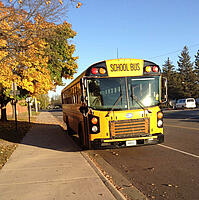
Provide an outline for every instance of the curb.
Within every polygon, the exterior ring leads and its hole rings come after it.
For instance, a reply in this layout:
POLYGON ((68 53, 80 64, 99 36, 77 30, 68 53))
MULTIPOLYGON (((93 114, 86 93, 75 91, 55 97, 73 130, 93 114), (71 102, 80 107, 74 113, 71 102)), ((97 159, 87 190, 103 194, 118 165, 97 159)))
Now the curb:
POLYGON ((82 152, 81 151, 82 154, 89 163, 93 168, 107 187, 115 197, 118 200, 148 200, 148 198, 134 186, 133 186, 131 182, 129 181, 121 174, 116 170, 108 163, 98 154, 97 153, 96 159, 94 157, 92 160, 91 156, 87 155, 90 153, 82 152), (94 160, 96 160, 96 164, 94 161, 94 160), (114 177, 113 179, 112 181, 112 177, 114 177), (102 168, 104 169, 99 169, 102 168))
POLYGON ((127 198, 120 192, 116 189, 116 188, 104 175, 91 159, 87 153, 82 151, 81 152, 82 156, 85 158, 94 170, 103 182, 105 185, 110 191, 117 200, 126 200, 127 198))

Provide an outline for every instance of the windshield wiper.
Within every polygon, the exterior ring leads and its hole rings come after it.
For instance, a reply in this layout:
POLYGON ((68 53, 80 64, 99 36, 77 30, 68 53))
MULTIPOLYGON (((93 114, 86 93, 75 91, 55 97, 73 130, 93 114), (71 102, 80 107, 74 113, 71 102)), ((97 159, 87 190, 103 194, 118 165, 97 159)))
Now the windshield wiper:
POLYGON ((109 110, 105 117, 108 117, 111 111, 113 111, 113 109, 114 109, 117 104, 118 106, 119 101, 122 99, 122 95, 121 94, 113 105, 111 109, 112 110, 109 110))
POLYGON ((121 79, 120 81, 120 95, 115 102, 112 107, 111 110, 109 110, 105 117, 108 117, 111 111, 114 111, 112 110, 116 107, 114 106, 117 106, 121 99, 122 102, 123 93, 122 95, 121 79))
POLYGON ((133 94, 133 88, 131 84, 131 95, 132 101, 135 100, 138 105, 144 110, 147 110, 148 112, 149 113, 153 113, 151 111, 144 107, 144 106, 140 100, 139 101, 138 97, 133 94))

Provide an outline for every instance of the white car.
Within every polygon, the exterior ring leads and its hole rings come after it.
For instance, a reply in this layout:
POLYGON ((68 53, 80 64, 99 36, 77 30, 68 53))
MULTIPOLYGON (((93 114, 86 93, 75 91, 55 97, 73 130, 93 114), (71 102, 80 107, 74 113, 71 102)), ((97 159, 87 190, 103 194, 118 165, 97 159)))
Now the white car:
POLYGON ((194 98, 189 98, 185 99, 178 99, 176 103, 176 109, 180 108, 184 109, 182 108, 196 108, 196 102, 194 98))

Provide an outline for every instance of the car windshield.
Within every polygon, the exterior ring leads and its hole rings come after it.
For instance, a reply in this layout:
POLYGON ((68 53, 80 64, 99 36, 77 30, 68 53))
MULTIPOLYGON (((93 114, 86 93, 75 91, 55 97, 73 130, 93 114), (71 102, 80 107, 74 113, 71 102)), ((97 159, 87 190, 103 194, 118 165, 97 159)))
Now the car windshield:
POLYGON ((187 102, 194 102, 194 99, 187 99, 187 102))
POLYGON ((152 76, 150 77, 136 77, 104 78, 91 78, 87 79, 88 91, 88 106, 94 109, 101 110, 118 110, 135 109, 152 106, 158 105, 160 102, 160 76, 152 76))
POLYGON ((185 99, 180 99, 176 102, 179 103, 185 103, 185 99))

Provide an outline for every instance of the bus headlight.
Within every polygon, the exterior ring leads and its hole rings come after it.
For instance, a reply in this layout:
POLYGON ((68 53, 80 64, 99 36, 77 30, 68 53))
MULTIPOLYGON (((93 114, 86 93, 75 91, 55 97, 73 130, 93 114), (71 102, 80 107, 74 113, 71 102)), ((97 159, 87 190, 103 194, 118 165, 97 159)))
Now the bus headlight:
POLYGON ((157 126, 158 128, 162 128, 163 126, 163 114, 160 110, 158 113, 157 111, 157 126))
POLYGON ((157 123, 158 128, 162 128, 163 126, 163 121, 162 120, 158 120, 157 123))
POLYGON ((100 132, 100 120, 98 116, 95 116, 91 114, 88 115, 89 121, 89 133, 92 134, 96 134, 100 132))
POLYGON ((98 130, 97 126, 93 126, 92 129, 93 132, 97 132, 98 130))

